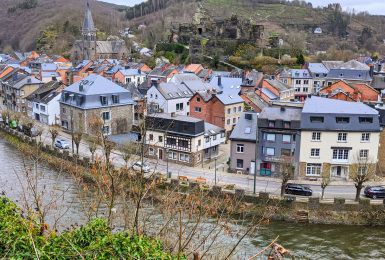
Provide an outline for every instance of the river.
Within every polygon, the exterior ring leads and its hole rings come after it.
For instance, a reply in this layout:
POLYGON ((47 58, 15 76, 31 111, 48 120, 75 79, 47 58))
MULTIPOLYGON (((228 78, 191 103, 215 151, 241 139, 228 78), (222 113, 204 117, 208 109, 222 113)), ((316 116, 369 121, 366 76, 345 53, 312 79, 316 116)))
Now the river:
MULTIPOLYGON (((244 258, 257 252, 275 238, 279 235, 279 243, 294 253, 297 258, 320 259, 385 259, 385 227, 379 227, 345 226, 339 225, 304 225, 280 222, 274 222, 267 226, 263 226, 259 231, 246 238, 239 248, 238 258, 244 258)), ((61 223, 65 223, 58 227, 59 230, 67 227, 73 223, 80 223, 84 222, 86 218, 83 213, 80 201, 82 197, 72 177, 64 173, 57 172, 44 165, 39 165, 39 170, 42 174, 39 182, 46 187, 49 196, 57 196, 59 200, 56 207, 51 209, 51 215, 62 216, 61 223), (65 196, 60 197, 61 192, 65 192, 65 196)), ((20 174, 30 164, 18 150, 4 140, 0 138, 0 192, 4 191, 6 195, 22 206, 22 201, 21 196, 22 192, 21 183, 26 181, 24 174, 20 174)), ((231 238, 222 237, 225 240, 231 238)))

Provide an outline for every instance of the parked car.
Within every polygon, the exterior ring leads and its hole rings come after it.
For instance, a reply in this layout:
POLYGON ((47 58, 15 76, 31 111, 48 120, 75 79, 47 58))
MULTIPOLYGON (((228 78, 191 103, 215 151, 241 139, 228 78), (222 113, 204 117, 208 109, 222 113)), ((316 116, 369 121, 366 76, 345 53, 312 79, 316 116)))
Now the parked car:
POLYGON ((63 139, 57 139, 55 142, 55 147, 62 149, 69 149, 70 147, 70 145, 68 141, 63 139))
POLYGON ((385 198, 385 187, 381 186, 367 186, 364 190, 364 194, 365 196, 373 199, 380 198, 385 198))
POLYGON ((285 193, 288 194, 298 195, 307 196, 312 196, 312 191, 309 187, 299 184, 287 184, 285 188, 285 193))
MULTIPOLYGON (((132 166, 133 170, 137 171, 141 171, 142 167, 142 163, 139 161, 137 162, 135 162, 132 166)), ((144 163, 143 164, 143 172, 146 173, 150 172, 150 168, 148 164, 144 163)))

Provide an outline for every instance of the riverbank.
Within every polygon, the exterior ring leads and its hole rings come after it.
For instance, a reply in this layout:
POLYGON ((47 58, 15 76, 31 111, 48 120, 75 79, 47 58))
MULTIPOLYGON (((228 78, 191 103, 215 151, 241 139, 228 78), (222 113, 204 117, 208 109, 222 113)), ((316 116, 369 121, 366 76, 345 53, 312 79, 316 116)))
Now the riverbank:
MULTIPOLYGON (((287 196, 281 198, 262 192, 256 195, 247 193, 241 189, 227 190, 220 187, 211 187, 203 186, 195 182, 183 182, 176 179, 171 180, 158 182, 159 188, 168 189, 175 189, 181 194, 186 194, 197 191, 206 192, 209 196, 214 197, 220 196, 225 197, 229 197, 242 203, 237 207, 237 214, 233 217, 242 216, 247 216, 251 218, 255 218, 264 217, 267 210, 270 211, 269 218, 277 220, 306 223, 329 224, 358 225, 385 225, 385 209, 382 203, 373 204, 369 199, 361 199, 360 202, 348 202, 343 199, 336 198, 332 201, 322 201, 318 198, 301 199, 291 196, 287 196)), ((37 152, 33 149, 40 149, 42 161, 55 168, 58 167, 64 171, 74 176, 83 178, 91 182, 93 179, 89 172, 90 162, 89 158, 79 158, 76 156, 72 156, 67 152, 63 152, 43 145, 39 145, 33 140, 13 130, 2 128, 0 136, 6 140, 22 152, 30 156, 37 152)))

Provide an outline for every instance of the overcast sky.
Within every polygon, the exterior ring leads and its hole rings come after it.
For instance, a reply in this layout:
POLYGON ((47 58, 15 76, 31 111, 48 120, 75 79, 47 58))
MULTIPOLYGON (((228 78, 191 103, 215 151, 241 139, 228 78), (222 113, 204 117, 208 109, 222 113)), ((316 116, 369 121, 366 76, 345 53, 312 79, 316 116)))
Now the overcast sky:
MULTIPOLYGON (((385 0, 308 0, 308 2, 312 2, 314 6, 321 6, 326 5, 329 3, 333 3, 340 2, 343 7, 343 9, 347 9, 351 10, 353 9, 357 11, 368 11, 369 13, 376 14, 385 15, 385 0)), ((143 2, 143 0, 104 0, 102 1, 113 3, 124 5, 132 6, 138 3, 143 2)))

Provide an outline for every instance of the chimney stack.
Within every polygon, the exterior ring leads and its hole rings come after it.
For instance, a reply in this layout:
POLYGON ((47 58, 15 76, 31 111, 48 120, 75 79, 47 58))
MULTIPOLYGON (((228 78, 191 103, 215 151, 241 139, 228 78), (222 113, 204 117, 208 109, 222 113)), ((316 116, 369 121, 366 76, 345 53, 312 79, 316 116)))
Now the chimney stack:
POLYGON ((221 80, 222 82, 221 77, 219 74, 218 79, 218 87, 219 85, 221 88, 222 84, 221 80))
POLYGON ((370 65, 370 69, 369 72, 370 77, 373 77, 374 73, 374 65, 370 65))

